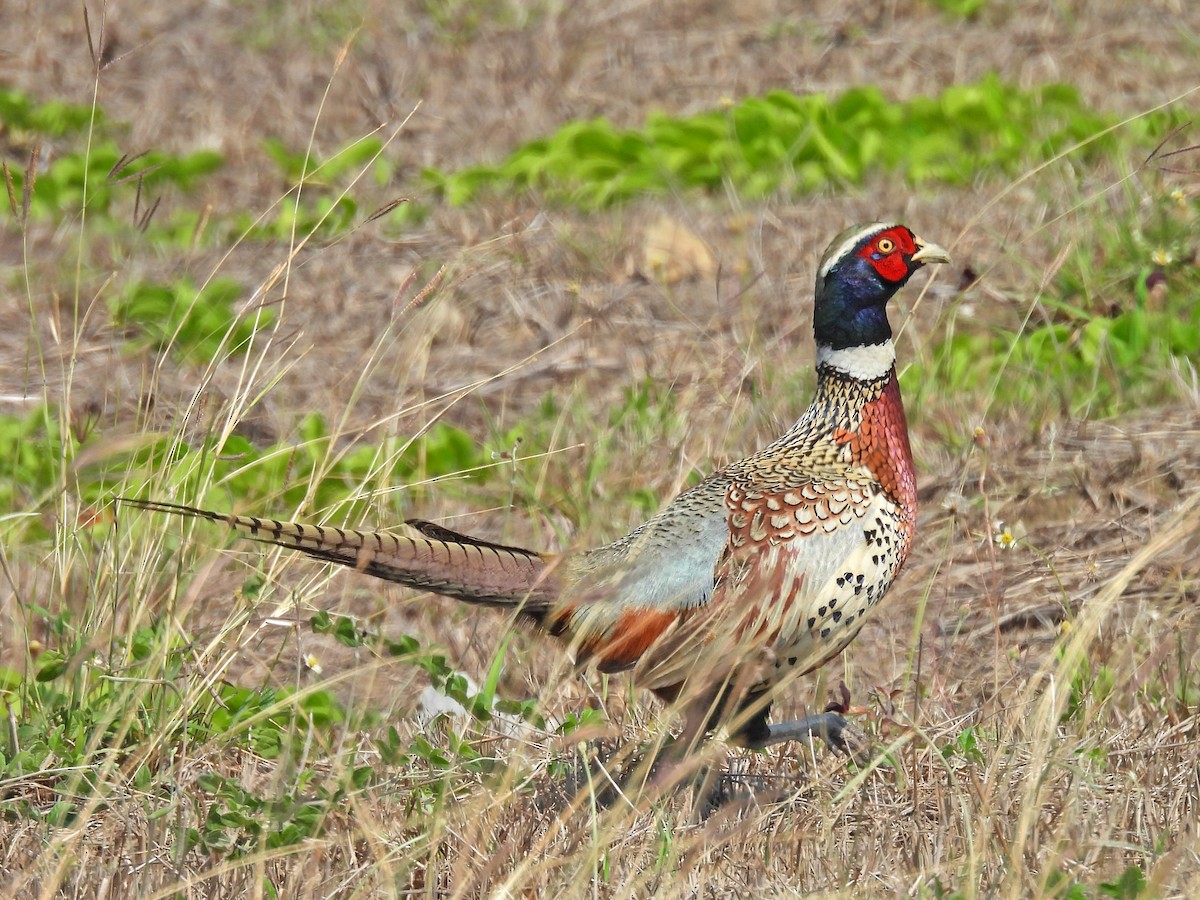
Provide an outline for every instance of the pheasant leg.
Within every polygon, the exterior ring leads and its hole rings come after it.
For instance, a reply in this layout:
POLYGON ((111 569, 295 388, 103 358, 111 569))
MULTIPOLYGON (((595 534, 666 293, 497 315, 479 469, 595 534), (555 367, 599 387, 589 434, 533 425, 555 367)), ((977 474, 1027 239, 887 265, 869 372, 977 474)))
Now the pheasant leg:
POLYGON ((829 710, 821 713, 809 715, 792 721, 769 724, 767 734, 746 741, 746 746, 755 749, 762 749, 781 742, 794 740, 807 741, 817 738, 833 751, 850 757, 861 764, 870 758, 870 744, 866 735, 855 725, 846 720, 839 710, 829 710))

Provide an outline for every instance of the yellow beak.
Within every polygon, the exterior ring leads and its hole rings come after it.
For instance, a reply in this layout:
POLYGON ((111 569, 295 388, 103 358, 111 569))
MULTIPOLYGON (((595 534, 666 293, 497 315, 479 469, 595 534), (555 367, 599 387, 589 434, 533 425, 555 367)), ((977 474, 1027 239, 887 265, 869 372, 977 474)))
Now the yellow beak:
POLYGON ((917 246, 917 252, 912 255, 911 261, 918 263, 951 263, 951 257, 945 249, 935 244, 926 242, 915 236, 915 242, 917 246))

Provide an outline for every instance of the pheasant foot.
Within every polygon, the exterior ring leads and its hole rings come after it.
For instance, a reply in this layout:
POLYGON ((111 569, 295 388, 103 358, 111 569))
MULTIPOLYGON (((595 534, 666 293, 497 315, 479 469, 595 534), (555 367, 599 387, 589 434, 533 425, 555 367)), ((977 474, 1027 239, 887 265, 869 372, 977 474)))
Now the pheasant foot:
POLYGON ((843 683, 840 688, 840 699, 831 701, 822 713, 809 715, 795 720, 773 724, 765 723, 766 734, 759 733, 745 740, 745 745, 753 749, 762 749, 781 742, 795 740, 810 741, 814 738, 821 740, 830 750, 849 757, 858 765, 865 765, 871 759, 871 741, 863 730, 845 718, 844 714, 850 711, 850 694, 843 683))

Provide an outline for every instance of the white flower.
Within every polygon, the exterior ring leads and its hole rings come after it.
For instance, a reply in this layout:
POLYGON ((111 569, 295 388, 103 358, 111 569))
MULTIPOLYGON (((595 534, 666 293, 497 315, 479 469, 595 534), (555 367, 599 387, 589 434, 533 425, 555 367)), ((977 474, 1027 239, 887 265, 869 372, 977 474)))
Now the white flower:
POLYGON ((991 526, 991 541, 1002 550, 1012 550, 1025 536, 1026 532, 1024 526, 1019 522, 1014 525, 1006 527, 1002 520, 996 519, 991 526))

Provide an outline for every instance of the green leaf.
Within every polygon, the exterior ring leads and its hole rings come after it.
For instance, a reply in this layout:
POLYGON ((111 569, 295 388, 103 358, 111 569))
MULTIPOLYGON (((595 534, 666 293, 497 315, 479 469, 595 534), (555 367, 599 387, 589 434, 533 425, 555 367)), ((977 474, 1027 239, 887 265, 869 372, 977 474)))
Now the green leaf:
POLYGON ((69 661, 67 657, 57 651, 51 650, 44 650, 37 658, 35 665, 36 669, 35 680, 40 683, 45 683, 57 679, 65 673, 69 661))

